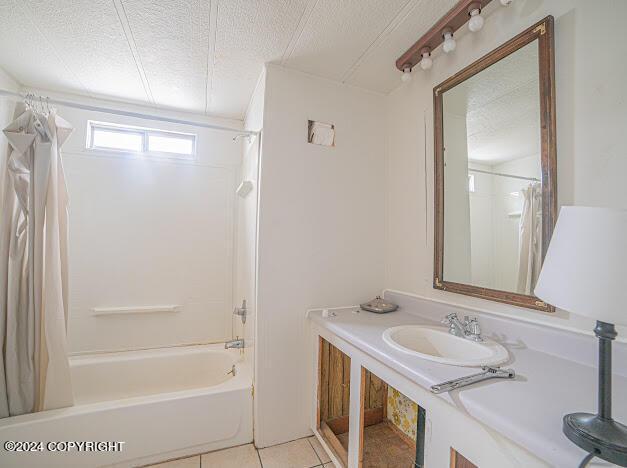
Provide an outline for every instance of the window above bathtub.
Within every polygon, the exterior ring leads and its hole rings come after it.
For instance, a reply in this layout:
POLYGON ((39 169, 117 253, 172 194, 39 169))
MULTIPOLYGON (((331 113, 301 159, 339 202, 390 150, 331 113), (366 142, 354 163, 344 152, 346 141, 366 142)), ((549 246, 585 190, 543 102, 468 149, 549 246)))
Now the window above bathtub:
POLYGON ((86 149, 90 150, 119 153, 141 157, 164 158, 169 158, 191 160, 195 159, 196 153, 196 135, 194 134, 131 126, 127 126, 111 123, 92 121, 88 121, 86 149))

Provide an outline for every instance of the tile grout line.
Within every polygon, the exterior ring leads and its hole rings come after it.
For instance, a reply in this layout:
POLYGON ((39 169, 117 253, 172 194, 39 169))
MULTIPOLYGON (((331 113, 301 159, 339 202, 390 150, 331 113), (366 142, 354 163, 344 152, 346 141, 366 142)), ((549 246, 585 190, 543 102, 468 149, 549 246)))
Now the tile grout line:
MULTIPOLYGON (((321 464, 315 466, 320 466, 324 465, 321 458, 318 454, 313 445, 311 441, 311 437, 308 437, 307 440, 316 457, 320 463, 321 464)), ((314 435, 313 437, 315 437, 314 435)))
POLYGON ((254 447, 258 457, 260 465, 261 468, 263 468, 263 463, 261 458, 259 449, 256 447, 254 447))
MULTIPOLYGON (((198 467, 202 468, 202 455, 220 452, 244 446, 248 444, 244 444, 244 445, 232 447, 228 447, 224 449, 215 450, 210 452, 205 452, 198 454, 157 462, 157 464, 167 463, 194 458, 198 457, 198 467)), ((318 462, 313 465, 304 468, 324 468, 325 464, 316 451, 311 442, 311 436, 303 438, 281 444, 279 444, 265 448, 269 448, 287 444, 304 439, 306 439, 311 449, 314 453, 318 461, 318 462)), ((257 455, 260 467, 263 468, 263 462, 260 454, 261 450, 254 446, 254 443, 251 443, 257 455)), ((147 465, 146 468, 152 467, 154 465, 147 465)))

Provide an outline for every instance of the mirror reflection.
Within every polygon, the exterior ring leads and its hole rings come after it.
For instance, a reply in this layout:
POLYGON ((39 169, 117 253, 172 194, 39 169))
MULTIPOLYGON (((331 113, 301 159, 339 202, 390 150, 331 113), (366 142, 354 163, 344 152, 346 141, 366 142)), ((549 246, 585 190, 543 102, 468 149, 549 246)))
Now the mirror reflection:
POLYGON ((538 41, 533 41, 525 46, 449 90, 443 93, 444 193, 444 238, 443 277, 446 281, 523 294, 531 294, 537 280, 542 260, 542 211, 540 99, 538 61, 538 41))

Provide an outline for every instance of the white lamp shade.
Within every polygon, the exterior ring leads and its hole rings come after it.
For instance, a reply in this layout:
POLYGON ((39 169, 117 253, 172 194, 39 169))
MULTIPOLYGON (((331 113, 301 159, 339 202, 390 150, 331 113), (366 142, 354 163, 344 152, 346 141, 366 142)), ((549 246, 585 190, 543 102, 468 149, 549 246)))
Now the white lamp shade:
POLYGON ((627 325, 627 210, 572 206, 562 208, 560 212, 534 293, 540 299, 557 307, 575 314, 614 324, 627 325))

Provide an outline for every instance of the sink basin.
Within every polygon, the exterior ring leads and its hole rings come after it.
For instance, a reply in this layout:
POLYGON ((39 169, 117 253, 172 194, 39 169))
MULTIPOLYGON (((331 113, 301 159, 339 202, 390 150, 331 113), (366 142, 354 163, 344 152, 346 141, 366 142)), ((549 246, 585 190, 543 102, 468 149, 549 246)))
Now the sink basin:
POLYGON ((481 342, 476 342, 450 334, 447 329, 440 327, 410 325, 388 328, 383 334, 383 340, 392 347, 400 351, 435 362, 452 365, 474 367, 499 365, 507 361, 509 356, 507 350, 499 344, 486 338, 481 342))

